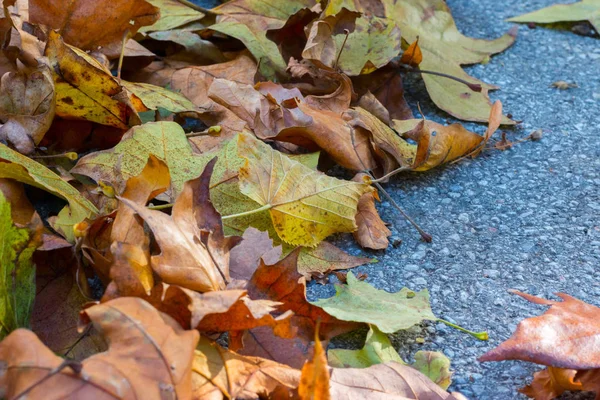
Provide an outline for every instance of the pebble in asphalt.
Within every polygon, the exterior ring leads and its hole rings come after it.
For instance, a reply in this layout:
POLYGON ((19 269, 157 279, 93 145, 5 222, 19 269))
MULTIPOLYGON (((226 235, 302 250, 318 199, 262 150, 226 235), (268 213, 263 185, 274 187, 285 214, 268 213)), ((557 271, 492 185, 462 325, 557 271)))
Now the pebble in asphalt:
MULTIPOLYGON (((486 64, 468 67, 469 74, 502 87, 491 96, 503 102, 504 110, 523 122, 518 128, 505 130, 511 136, 524 136, 537 129, 543 129, 542 141, 523 143, 506 152, 489 152, 482 157, 426 173, 403 175, 385 186, 389 192, 435 239, 431 244, 423 243, 386 201, 381 202, 379 209, 384 220, 392 223, 393 238, 402 238, 402 245, 383 252, 362 251, 347 236, 337 237, 337 244, 356 255, 371 255, 381 262, 354 269, 368 274, 367 281, 379 289, 394 292, 406 286, 416 290, 430 289, 432 307, 436 315, 476 331, 487 330, 491 340, 482 342, 441 324, 427 325, 394 335, 393 343, 407 359, 419 349, 442 351, 451 358, 455 374, 452 389, 474 399, 516 399, 525 397, 517 393, 518 388, 529 382, 537 366, 523 362, 479 363, 476 358, 509 337, 520 320, 542 313, 544 309, 507 292, 512 288, 551 299, 554 292, 564 292, 595 305, 600 305, 600 39, 577 35, 567 30, 533 29, 521 24, 516 44, 486 64), (558 80, 578 83, 578 88, 561 91, 548 86, 558 80), (426 344, 415 343, 416 336, 426 336, 426 344)), ((550 5, 554 0, 506 1, 478 0, 448 0, 459 29, 464 33, 479 38, 496 38, 512 26, 504 19, 550 5)), ((428 118, 442 122, 452 119, 429 102, 421 80, 413 79, 406 83, 410 104, 419 102, 428 118)), ((308 292, 312 300, 334 295, 333 284, 323 286, 311 282, 308 292)), ((333 341, 336 346, 361 346, 364 333, 333 341)), ((473 123, 466 126, 480 133, 486 128, 473 123)), ((589 398, 571 394, 560 399, 589 398)))

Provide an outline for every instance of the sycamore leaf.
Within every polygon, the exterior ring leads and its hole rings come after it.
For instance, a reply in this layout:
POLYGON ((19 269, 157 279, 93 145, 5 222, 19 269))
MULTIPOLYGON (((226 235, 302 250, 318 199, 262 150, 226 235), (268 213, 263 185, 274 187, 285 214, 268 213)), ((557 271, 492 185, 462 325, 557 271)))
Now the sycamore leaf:
POLYGON ((413 368, 392 361, 387 363, 374 365, 368 368, 332 368, 330 378, 330 391, 332 399, 349 398, 360 398, 366 400, 373 400, 393 398, 404 399, 460 400, 467 400, 461 393, 448 393, 433 382, 429 378, 413 368))
POLYGON ((102 333, 110 344, 108 351, 91 356, 79 363, 71 361, 72 368, 59 368, 65 361, 54 354, 32 332, 22 329, 15 331, 0 343, 0 358, 6 362, 8 371, 0 380, 0 391, 9 399, 31 387, 27 397, 48 399, 81 398, 105 399, 109 398, 163 400, 166 394, 180 398, 190 398, 192 390, 191 371, 195 346, 199 337, 197 331, 185 331, 170 317, 159 312, 143 300, 132 298, 122 298, 88 308, 80 314, 84 323, 91 321, 96 329, 102 333), (52 379, 43 379, 53 373, 52 379))
POLYGON ((229 252, 240 240, 236 237, 224 238, 222 230, 220 216, 210 202, 208 189, 214 161, 209 163, 203 174, 197 179, 187 182, 173 207, 171 216, 157 210, 152 210, 123 198, 121 200, 137 212, 151 228, 161 249, 160 255, 152 256, 151 261, 152 267, 165 283, 174 284, 200 292, 224 289, 229 281, 229 252))
POLYGON ((102 181, 111 183, 120 192, 124 189, 125 183, 129 178, 139 175, 145 166, 149 156, 153 155, 166 164, 169 170, 171 177, 170 198, 175 199, 182 189, 185 182, 198 177, 201 173, 208 160, 199 156, 194 155, 181 126, 174 122, 162 121, 160 122, 151 122, 131 129, 124 135, 119 144, 112 149, 93 153, 81 158, 71 172, 88 176, 99 182, 102 181))
POLYGON ((400 31, 392 20, 370 16, 363 16, 356 19, 354 29, 348 36, 337 26, 337 18, 330 16, 313 24, 309 36, 307 46, 303 52, 303 59, 315 59, 330 67, 336 67, 336 63, 340 70, 349 76, 354 76, 362 74, 368 74, 385 65, 400 53, 401 47, 401 40, 400 31))
MULTIPOLYGON (((314 248, 303 247, 300 251, 297 270, 309 281, 314 273, 324 273, 344 269, 348 269, 369 263, 377 262, 377 260, 370 258, 353 256, 330 243, 326 242, 321 242, 314 248)), ((368 195, 368 192, 362 196, 368 195)))
POLYGON ((116 97, 121 96, 127 97, 122 87, 114 77, 99 63, 84 52, 63 42, 62 36, 50 30, 45 55, 48 57, 54 80, 56 93, 56 115, 68 119, 86 120, 123 129, 127 129, 131 125, 138 123, 139 118, 131 106, 116 97))
POLYGON ((394 348, 386 334, 382 332, 376 327, 371 325, 364 344, 363 348, 359 350, 333 349, 328 351, 328 361, 330 366, 341 368, 366 368, 372 365, 393 361, 401 364, 405 363, 394 348))
POLYGON ((193 399, 254 399, 264 395, 270 397, 280 389, 282 394, 287 394, 297 388, 301 372, 288 366, 269 360, 256 357, 247 357, 225 349, 203 337, 202 337, 195 353, 192 371, 193 389, 193 399))
POLYGON ((144 0, 74 0, 32 0, 29 5, 30 22, 36 24, 42 24, 59 31, 68 43, 84 50, 100 50, 109 57, 115 58, 119 56, 124 32, 128 31, 132 37, 140 27, 152 24, 158 20, 160 10, 144 0))
POLYGON ((326 299, 322 299, 311 304, 321 307, 325 312, 342 320, 369 323, 374 325, 385 333, 393 333, 399 330, 406 329, 425 320, 438 320, 433 314, 429 302, 429 294, 426 289, 419 292, 415 292, 405 288, 395 294, 376 289, 366 282, 361 282, 350 271, 347 276, 347 285, 336 285, 336 296, 326 299))
POLYGON ((329 315, 321 309, 310 304, 306 298, 306 280, 296 271, 299 248, 274 265, 267 265, 261 260, 260 265, 254 273, 246 288, 251 298, 275 301, 282 303, 277 310, 281 313, 292 311, 294 314, 291 319, 291 324, 298 330, 294 338, 284 338, 276 335, 270 327, 260 327, 252 329, 245 333, 230 334, 230 349, 237 351, 241 354, 264 357, 298 368, 310 357, 314 344, 316 323, 320 320, 320 338, 325 340, 350 330, 355 329, 358 325, 343 322, 329 315))
MULTIPOLYGON (((383 333, 376 327, 371 325, 362 349, 358 350, 333 349, 328 351, 328 357, 329 365, 333 367, 344 368, 367 368, 373 365, 390 362, 394 362, 405 365, 406 364, 394 348, 387 335, 383 333)), ((447 389, 451 382, 450 361, 445 355, 439 352, 425 351, 419 351, 414 355, 415 361, 411 366, 428 377, 442 388, 447 389)))
POLYGON ((358 201, 361 195, 373 190, 370 186, 362 183, 344 181, 324 175, 288 158, 279 152, 272 150, 269 146, 247 134, 240 134, 238 141, 238 153, 248 161, 240 171, 240 189, 242 193, 257 202, 260 208, 269 211, 275 229, 279 237, 286 243, 313 247, 326 237, 337 232, 350 232, 356 229, 355 218, 358 201))
POLYGON ((564 301, 557 301, 547 300, 516 291, 514 293, 535 304, 551 306, 543 315, 526 319, 520 322, 514 335, 499 346, 480 357, 479 361, 496 361, 516 359, 554 367, 570 369, 591 369, 600 368, 600 348, 598 344, 600 337, 600 325, 596 317, 600 312, 599 308, 562 293, 556 294, 564 301))
POLYGON ((139 32, 144 32, 167 31, 204 18, 204 14, 187 6, 176 0, 148 0, 146 1, 160 10, 160 17, 156 22, 148 26, 144 26, 139 29, 139 32))
POLYGON ((174 113, 179 113, 189 111, 194 111, 198 108, 193 103, 184 96, 178 93, 172 91, 152 84, 121 81, 124 87, 126 88, 141 100, 146 109, 138 111, 156 110, 160 107, 174 113))
POLYGON ((218 16, 217 23, 208 28, 238 39, 247 47, 259 63, 261 74, 268 79, 275 79, 277 74, 285 74, 286 64, 276 44, 268 39, 266 35, 268 30, 281 29, 289 18, 303 8, 310 8, 317 3, 313 0, 291 0, 283 2, 274 3, 257 0, 233 0, 213 9, 218 16))
MULTIPOLYGON (((503 51, 514 42, 516 33, 512 31, 500 38, 490 41, 470 38, 461 34, 458 30, 447 5, 443 0, 413 0, 403 1, 383 0, 386 16, 397 23, 404 39, 411 43, 419 39, 419 46, 422 51, 423 59, 419 66, 424 70, 429 70, 450 75, 483 87, 481 92, 472 91, 466 85, 443 77, 423 73, 423 79, 433 102, 443 110, 460 119, 486 122, 490 113, 491 104, 487 91, 498 88, 473 78, 462 70, 461 65, 479 63, 485 61, 493 54, 503 51)), ((501 123, 511 125, 516 123, 505 116, 501 123)))
POLYGON ((29 185, 35 186, 62 198, 69 202, 70 212, 74 220, 78 222, 99 212, 94 205, 84 197, 72 186, 63 180, 53 172, 44 166, 0 143, 0 178, 10 178, 29 185))
POLYGON ((298 388, 298 393, 301 400, 331 400, 330 392, 329 371, 325 351, 321 342, 316 333, 314 351, 312 359, 306 362, 302 368, 300 382, 298 388))
POLYGON ((0 119, 3 124, 0 128, 0 141, 9 142, 20 152, 26 154, 32 153, 50 127, 55 114, 55 95, 53 81, 48 67, 41 67, 33 71, 12 72, 2 76, 0 91, 0 119))
POLYGON ((33 252, 41 243, 41 221, 35 213, 29 227, 17 227, 11 217, 11 204, 0 190, 0 322, 0 340, 17 328, 29 327, 31 314, 35 297, 35 267, 32 261, 33 252))
POLYGON ((508 19, 507 21, 523 23, 530 22, 543 24, 567 21, 589 21, 594 27, 597 32, 600 32, 600 0, 584 0, 570 4, 557 4, 532 12, 508 19))
MULTIPOLYGON (((405 121, 393 120, 392 125, 395 130, 407 134, 412 139, 419 142, 419 146, 426 150, 425 159, 421 162, 416 162, 415 171, 425 171, 449 162, 458 158, 468 155, 480 146, 484 139, 483 137, 465 129, 461 124, 456 123, 446 126, 427 120, 421 125, 422 120, 414 119, 405 121), (410 132, 416 129, 418 136, 411 136, 410 132)), ((418 161, 419 157, 417 153, 415 157, 418 161)))

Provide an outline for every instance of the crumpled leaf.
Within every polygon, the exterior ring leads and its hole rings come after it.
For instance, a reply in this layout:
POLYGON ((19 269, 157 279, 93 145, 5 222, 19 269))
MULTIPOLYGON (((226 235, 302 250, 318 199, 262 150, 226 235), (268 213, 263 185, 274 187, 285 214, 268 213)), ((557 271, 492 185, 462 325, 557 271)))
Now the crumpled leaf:
POLYGON ((254 272, 258 267, 261 260, 269 265, 274 264, 282 257, 282 246, 274 246, 272 241, 267 232, 263 232, 251 227, 243 233, 242 240, 239 245, 233 248, 230 255, 230 274, 233 279, 250 280, 254 272))
POLYGON ((132 177, 139 175, 145 166, 149 156, 152 154, 168 166, 171 177, 170 198, 175 199, 181 191, 185 182, 200 175, 208 160, 199 156, 194 155, 181 126, 174 122, 162 121, 160 122, 150 122, 131 129, 125 134, 118 145, 111 149, 92 153, 81 158, 71 172, 88 176, 98 182, 102 181, 110 183, 121 193, 124 188, 125 182, 132 177))
POLYGON ((456 123, 446 126, 427 120, 421 125, 422 120, 414 119, 401 121, 397 120, 393 120, 392 127, 397 131, 405 134, 412 139, 418 142, 422 148, 427 150, 424 160, 421 163, 417 147, 416 164, 415 171, 425 171, 449 162, 461 157, 469 154, 480 146, 484 139, 483 137, 465 129, 461 124, 456 123))
POLYGON ((120 53, 124 32, 128 31, 133 37, 141 26, 151 25, 157 21, 159 16, 159 10, 144 0, 51 0, 32 0, 29 4, 30 23, 42 24, 59 31, 67 43, 84 50, 100 50, 109 57, 116 58, 120 53))
POLYGON ((518 390, 529 397, 541 400, 551 400, 558 397, 566 391, 588 391, 600 393, 600 370, 596 369, 579 371, 570 369, 564 369, 552 367, 548 367, 547 369, 534 373, 534 378, 531 384, 518 390))
POLYGON ((98 212, 96 208, 91 202, 81 195, 78 190, 66 182, 53 172, 44 166, 0 143, 0 178, 10 178, 20 182, 34 186, 51 193, 64 199, 69 202, 69 211, 73 219, 79 222, 88 217, 90 217, 98 212))
POLYGON ((220 216, 210 202, 208 188, 215 160, 213 160, 198 179, 187 182, 173 207, 171 216, 157 210, 152 210, 123 198, 121 200, 137 212, 151 228, 161 249, 160 255, 151 257, 151 266, 164 282, 201 292, 224 289, 229 281, 229 252, 240 240, 236 237, 224 238, 220 216))
POLYGON ((0 128, 0 141, 9 142, 20 152, 24 154, 29 154, 33 152, 36 145, 38 145, 50 127, 54 117, 55 107, 55 96, 53 80, 47 67, 41 67, 33 71, 10 72, 2 76, 0 91, 0 119, 3 124, 0 128))
MULTIPOLYGON (((342 19, 342 23, 338 24, 338 20, 333 16, 328 16, 324 20, 315 22, 312 26, 309 34, 307 46, 302 55, 304 59, 315 59, 330 67, 335 67, 336 62, 340 70, 349 76, 354 76, 362 74, 368 74, 385 65, 400 53, 401 47, 401 40, 400 31, 393 20, 371 16, 362 16, 356 19, 352 32, 347 36, 339 25, 343 25, 347 22, 342 19)), ((349 13, 345 9, 343 14, 349 13)))
POLYGON ((254 273, 246 288, 250 297, 254 299, 263 299, 284 303, 277 309, 281 313, 293 311, 291 323, 297 330, 296 337, 288 339, 276 336, 270 327, 254 328, 243 334, 230 335, 230 349, 242 354, 263 357, 298 368, 310 357, 314 344, 316 323, 320 320, 320 327, 319 331, 321 339, 325 340, 353 329, 358 325, 343 322, 329 315, 321 309, 310 304, 306 298, 306 286, 305 279, 296 271, 299 248, 274 265, 267 265, 261 260, 260 265, 254 273))
POLYGON ((329 242, 321 242, 314 248, 303 247, 299 255, 297 270, 310 282, 313 273, 324 273, 339 270, 352 268, 369 263, 377 262, 377 260, 372 258, 352 256, 329 242))
MULTIPOLYGON (((411 43, 419 39, 419 45, 423 54, 423 60, 420 64, 420 68, 450 75, 482 86, 482 92, 471 91, 466 85, 443 77, 426 74, 422 75, 428 91, 434 103, 443 110, 460 119, 471 121, 486 122, 490 113, 491 103, 488 96, 488 91, 498 88, 471 77, 461 69, 461 65, 479 63, 487 60, 493 54, 501 52, 511 45, 515 41, 516 31, 511 31, 500 38, 491 41, 470 38, 461 34, 453 21, 449 8, 443 0, 413 0, 403 1, 383 0, 386 16, 397 23, 404 39, 411 43)), ((516 124, 511 119, 504 117, 501 124, 516 124)))
POLYGON ((202 19, 204 14, 187 6, 176 0, 147 0, 147 2, 160 10, 160 16, 158 20, 151 25, 141 27, 138 32, 168 31, 186 24, 192 22, 202 19))
POLYGON ((315 4, 315 0, 291 0, 283 2, 273 3, 256 0, 232 0, 212 10, 218 15, 216 24, 210 26, 209 28, 240 40, 250 51, 260 65, 260 72, 265 78, 273 80, 279 74, 284 75, 286 67, 286 63, 280 53, 276 44, 268 39, 266 35, 268 30, 280 29, 284 26, 288 18, 303 8, 312 8, 315 4))
POLYGON ((394 362, 374 365, 368 368, 359 369, 351 368, 333 368, 330 377, 330 391, 332 399, 349 398, 359 398, 367 400, 380 400, 393 398, 404 399, 461 400, 467 400, 464 396, 457 392, 449 393, 442 389, 427 377, 413 368, 394 362))
POLYGON ((425 289, 419 292, 415 292, 405 288, 395 293, 389 293, 385 291, 376 289, 366 282, 361 282, 350 271, 347 276, 347 285, 336 285, 336 295, 327 299, 322 299, 310 304, 321 308, 329 314, 341 320, 367 323, 377 326, 383 333, 393 333, 399 330, 406 329, 425 320, 438 320, 433 314, 429 302, 429 292, 425 289))
POLYGON ((169 317, 159 312, 143 300, 132 298, 124 298, 91 307, 82 312, 82 322, 91 321, 98 330, 103 333, 110 344, 108 351, 91 356, 72 368, 64 368, 50 379, 42 380, 63 363, 63 359, 53 354, 32 332, 22 329, 15 331, 0 343, 0 358, 7 363, 7 373, 0 378, 0 390, 10 399, 33 385, 35 386, 27 395, 32 398, 59 399, 70 398, 85 398, 106 399, 111 398, 160 400, 167 394, 180 398, 189 398, 191 394, 191 370, 193 359, 193 350, 199 338, 197 331, 185 331, 169 317))
POLYGON ((184 96, 178 93, 172 91, 152 84, 121 81, 124 87, 126 88, 141 100, 146 109, 137 111, 157 110, 159 107, 174 113, 179 113, 189 111, 196 111, 197 107, 189 100, 184 96))
MULTIPOLYGON (((358 229, 353 234, 354 238, 361 247, 377 250, 382 250, 387 248, 389 244, 388 236, 391 236, 391 232, 379 215, 375 206, 375 200, 379 200, 377 192, 373 191, 374 192, 362 194, 357 207, 356 222, 358 229)), ((360 174, 353 179, 362 181, 363 177, 360 174)))
POLYGON ((600 0, 584 0, 570 4, 557 4, 532 12, 508 19, 507 21, 523 23, 530 22, 543 24, 567 21, 589 21, 594 27, 597 32, 600 32, 600 0))
POLYGON ((139 123, 139 117, 129 102, 127 94, 115 78, 101 64, 84 52, 63 42, 62 36, 51 30, 48 35, 48 43, 44 55, 48 57, 54 81, 56 94, 56 115, 66 119, 85 120, 124 129, 139 123))
POLYGON ((269 211, 275 229, 279 237, 286 243, 313 247, 332 233, 354 231, 356 227, 354 218, 358 201, 361 195, 373 190, 370 186, 363 183, 347 182, 326 176, 288 158, 247 134, 240 134, 238 141, 238 153, 248 161, 239 172, 241 192, 258 203, 259 207, 269 211), (264 186, 263 182, 269 182, 269 186, 264 186))
POLYGON ((43 226, 39 216, 34 215, 28 226, 22 227, 15 225, 11 216, 11 204, 5 197, 2 191, 0 191, 0 319, 0 340, 17 328, 30 327, 30 318, 35 297, 35 266, 32 261, 33 252, 42 242, 41 233, 43 226))
POLYGON ((297 389, 301 372, 288 366, 269 360, 256 357, 246 357, 229 350, 224 349, 217 344, 202 337, 195 353, 192 377, 194 389, 193 398, 198 399, 255 399, 261 396, 271 396, 279 390, 286 394, 297 389))
POLYGON ((551 306, 542 316, 528 318, 520 322, 514 335, 499 346, 480 357, 479 361, 496 361, 516 359, 554 367, 570 369, 587 369, 600 368, 600 349, 597 344, 600 339, 600 327, 596 317, 600 312, 599 308, 562 293, 557 294, 563 301, 547 300, 516 291, 514 293, 533 303, 551 306))

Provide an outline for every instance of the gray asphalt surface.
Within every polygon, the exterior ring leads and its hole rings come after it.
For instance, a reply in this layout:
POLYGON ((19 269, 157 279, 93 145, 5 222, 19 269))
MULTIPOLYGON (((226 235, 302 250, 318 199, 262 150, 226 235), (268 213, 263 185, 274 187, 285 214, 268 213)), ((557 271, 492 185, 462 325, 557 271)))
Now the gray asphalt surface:
MULTIPOLYGON (((525 142, 506 152, 489 152, 482 157, 426 173, 403 175, 385 187, 389 192, 434 238, 431 244, 424 243, 385 200, 379 208, 384 220, 392 223, 393 237, 403 241, 399 247, 382 252, 361 251, 348 236, 338 238, 338 244, 352 253, 377 257, 381 262, 355 269, 368 274, 368 282, 378 288, 393 292, 407 286, 415 290, 429 288, 434 314, 476 331, 487 330, 491 339, 485 343, 440 324, 418 327, 394 336, 393 343, 407 359, 419 349, 442 351, 451 358, 455 373, 452 388, 473 399, 502 399, 525 398, 516 391, 529 381, 537 366, 517 361, 481 364, 475 359, 509 337, 520 320, 543 313, 544 309, 507 292, 510 288, 549 298, 556 292, 564 292, 600 307, 600 100, 600 39, 580 36, 566 30, 530 29, 521 24, 516 44, 487 64, 468 68, 470 74, 502 87, 491 96, 504 102, 504 110, 523 122, 518 128, 505 130, 510 137, 525 136, 535 129, 542 129, 545 135, 540 142, 525 142), (559 80, 575 82, 580 87, 564 91, 548 87, 559 80), (413 339, 425 335, 426 343, 420 346, 413 339)), ((473 37, 492 38, 499 36, 511 27, 504 19, 550 5, 554 0, 448 0, 460 30, 473 37)), ((412 106, 419 101, 427 117, 437 121, 454 121, 430 102, 420 80, 406 82, 412 106)), ((308 289, 311 300, 334 295, 333 285, 322 286, 311 282, 308 289)), ((338 346, 361 346, 365 332, 335 341, 338 346)), ((466 124, 481 134, 485 126, 466 124)), ((584 396, 566 395, 562 399, 589 398, 584 396)))

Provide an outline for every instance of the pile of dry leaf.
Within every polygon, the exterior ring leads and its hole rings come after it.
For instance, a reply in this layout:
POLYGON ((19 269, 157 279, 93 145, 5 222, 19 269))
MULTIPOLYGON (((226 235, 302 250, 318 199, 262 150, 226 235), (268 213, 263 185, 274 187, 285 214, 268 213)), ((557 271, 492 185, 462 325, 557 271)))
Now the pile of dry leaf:
MULTIPOLYGON (((448 162, 480 153, 500 124, 514 124, 486 94, 495 87, 468 76, 460 65, 484 62, 514 42, 514 32, 489 42, 460 35, 443 0, 288 1, 233 0, 209 11, 182 0, 5 0, 0 26, 2 52, 0 56, 0 339, 0 396, 7 399, 40 398, 208 399, 299 398, 415 398, 458 399, 464 396, 445 392, 450 383, 450 361, 439 352, 419 352, 410 366, 396 353, 386 335, 437 318, 432 312, 427 291, 382 292, 348 273, 336 296, 313 304, 306 300, 306 280, 372 261, 347 254, 324 239, 337 232, 351 232, 363 248, 386 249, 390 232, 376 211, 377 187, 401 171, 425 171, 448 162), (446 126, 414 117, 403 96, 402 76, 420 72, 433 102, 460 120, 490 122, 482 137, 457 124, 446 126), (329 338, 369 325, 364 349, 324 351, 329 338), (350 181, 323 173, 336 164, 357 175, 350 181), (58 209, 53 196, 65 200, 58 209)), ((495 144, 499 149, 510 145, 505 138, 495 144)))

